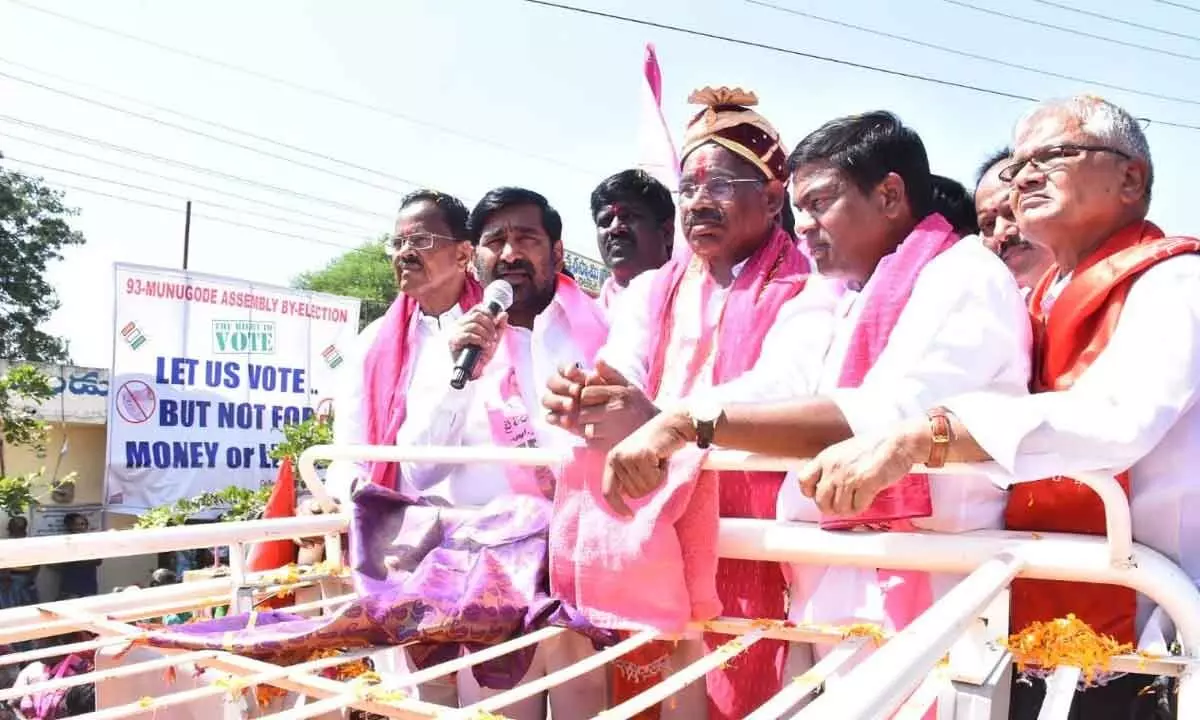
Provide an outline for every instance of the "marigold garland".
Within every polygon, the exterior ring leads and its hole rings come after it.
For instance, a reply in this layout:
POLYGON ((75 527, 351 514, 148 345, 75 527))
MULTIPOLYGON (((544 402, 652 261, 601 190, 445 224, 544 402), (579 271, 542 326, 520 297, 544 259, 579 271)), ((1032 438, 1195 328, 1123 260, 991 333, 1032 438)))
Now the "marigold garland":
MULTIPOLYGON (((322 669, 319 673, 322 677, 340 681, 356 681, 364 686, 378 684, 381 680, 368 659, 358 658, 334 667, 322 669)), ((260 708, 265 707, 275 700, 286 696, 288 691, 270 684, 260 684, 255 687, 255 696, 260 708)), ((288 665, 301 663, 341 656, 345 650, 333 649, 316 650, 288 665)), ((405 698, 403 693, 392 693, 385 691, 372 693, 372 698, 382 701, 397 701, 405 698)))
POLYGON ((1133 644, 1120 643, 1110 636, 1100 634, 1073 614, 1069 614, 1064 618, 1035 622, 1019 632, 1001 640, 1000 644, 1012 654, 1020 672, 1041 676, 1047 675, 1060 666, 1076 667, 1081 670, 1085 688, 1107 681, 1113 657, 1133 652, 1133 644))

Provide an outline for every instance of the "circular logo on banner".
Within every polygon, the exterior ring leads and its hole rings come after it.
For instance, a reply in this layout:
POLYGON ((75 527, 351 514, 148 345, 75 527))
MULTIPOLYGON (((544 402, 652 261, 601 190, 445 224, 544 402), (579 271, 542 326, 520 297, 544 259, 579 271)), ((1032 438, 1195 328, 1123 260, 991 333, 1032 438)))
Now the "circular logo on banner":
POLYGON ((333 398, 323 398, 318 404, 315 411, 318 421, 322 422, 329 418, 333 411, 333 398))
POLYGON ((121 418, 130 424, 140 424, 149 420, 155 412, 157 400, 154 390, 145 382, 138 380, 132 380, 121 385, 116 394, 116 409, 121 418))

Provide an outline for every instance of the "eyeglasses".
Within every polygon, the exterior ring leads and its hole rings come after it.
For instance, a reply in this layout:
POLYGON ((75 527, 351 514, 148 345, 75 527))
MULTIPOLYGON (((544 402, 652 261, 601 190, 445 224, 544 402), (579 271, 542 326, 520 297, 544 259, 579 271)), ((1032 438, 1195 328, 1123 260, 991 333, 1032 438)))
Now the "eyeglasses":
POLYGON ((692 200, 697 196, 701 189, 705 190, 713 200, 720 202, 729 201, 734 195, 736 183, 744 183, 761 184, 765 181, 758 179, 736 178, 728 178, 718 177, 709 179, 701 183, 681 183, 678 190, 679 197, 685 200, 692 200))
POLYGON ((998 174, 999 180, 1010 184, 1026 165, 1031 164, 1037 171, 1046 172, 1064 165, 1066 160, 1080 155, 1086 152, 1101 152, 1114 154, 1126 160, 1132 159, 1130 155, 1120 150, 1108 147, 1091 145, 1063 144, 1042 149, 1036 152, 1026 159, 1016 161, 1002 168, 998 174))
POLYGON ((395 236, 386 241, 386 249, 390 255, 397 254, 407 246, 414 250, 422 251, 431 249, 440 241, 451 243, 457 242, 456 238, 430 233, 414 233, 409 235, 395 236))

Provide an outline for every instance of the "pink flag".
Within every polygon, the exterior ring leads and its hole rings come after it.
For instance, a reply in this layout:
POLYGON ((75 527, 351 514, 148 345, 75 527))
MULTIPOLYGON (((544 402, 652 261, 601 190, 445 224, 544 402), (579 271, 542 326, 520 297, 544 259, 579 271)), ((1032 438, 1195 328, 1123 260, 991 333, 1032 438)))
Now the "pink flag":
MULTIPOLYGON (((653 44, 647 43, 645 52, 642 114, 639 132, 639 159, 638 167, 657 179, 673 192, 678 188, 680 171, 679 158, 661 107, 662 95, 662 76, 653 44)), ((677 223, 673 254, 675 258, 683 257, 687 251, 686 241, 679 232, 677 223)))

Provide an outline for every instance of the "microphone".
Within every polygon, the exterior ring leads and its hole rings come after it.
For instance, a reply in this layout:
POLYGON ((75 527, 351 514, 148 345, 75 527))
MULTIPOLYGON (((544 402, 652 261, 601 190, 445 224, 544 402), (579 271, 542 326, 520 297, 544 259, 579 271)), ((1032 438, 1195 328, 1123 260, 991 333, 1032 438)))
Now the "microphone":
MULTIPOLYGON (((509 308, 513 302, 513 288, 506 280, 498 279, 489 284, 484 290, 482 304, 486 310, 493 318, 509 308)), ((451 387, 462 390, 473 373, 482 351, 478 345, 468 345, 461 350, 456 360, 450 383, 451 387)))

